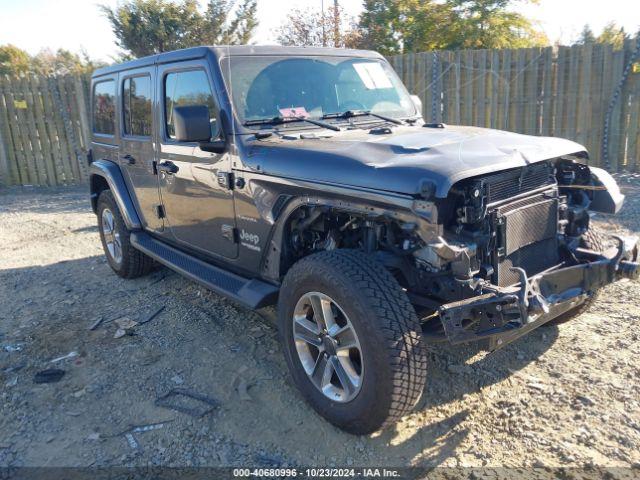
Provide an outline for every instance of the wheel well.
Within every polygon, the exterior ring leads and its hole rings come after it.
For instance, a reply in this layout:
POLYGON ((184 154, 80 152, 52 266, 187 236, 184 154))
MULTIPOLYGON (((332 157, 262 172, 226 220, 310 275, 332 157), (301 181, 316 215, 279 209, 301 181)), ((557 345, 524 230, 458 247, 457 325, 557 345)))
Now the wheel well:
POLYGON ((99 175, 91 175, 90 181, 91 203, 94 214, 97 212, 97 204, 98 198, 101 192, 110 188, 105 178, 99 175))
POLYGON ((415 223, 404 222, 386 215, 370 211, 345 210, 340 208, 326 205, 303 205, 294 210, 287 218, 283 233, 280 254, 280 275, 283 277, 292 265, 302 258, 314 253, 339 249, 347 249, 358 250, 374 256, 393 273, 401 284, 405 285, 411 282, 411 268, 407 268, 407 262, 412 265, 411 254, 423 244, 416 233, 415 223))

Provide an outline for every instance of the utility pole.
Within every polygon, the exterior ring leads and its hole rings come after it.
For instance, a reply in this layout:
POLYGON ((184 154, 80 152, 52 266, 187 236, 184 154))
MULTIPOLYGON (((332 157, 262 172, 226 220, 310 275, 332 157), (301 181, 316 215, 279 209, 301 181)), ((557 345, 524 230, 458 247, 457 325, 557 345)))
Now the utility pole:
POLYGON ((340 47, 341 43, 340 20, 340 13, 339 0, 334 0, 334 44, 335 48, 340 47))

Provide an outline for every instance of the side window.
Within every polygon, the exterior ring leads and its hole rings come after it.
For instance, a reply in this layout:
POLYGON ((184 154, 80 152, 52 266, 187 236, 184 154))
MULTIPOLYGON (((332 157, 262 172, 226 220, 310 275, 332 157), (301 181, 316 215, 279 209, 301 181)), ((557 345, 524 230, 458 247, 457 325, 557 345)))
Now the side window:
POLYGON ((109 80, 96 83, 94 87, 93 98, 93 131, 99 134, 114 135, 115 129, 115 81, 109 80))
POLYGON ((201 105, 206 105, 209 109, 211 129, 211 138, 216 139, 220 136, 219 123, 217 117, 217 110, 207 75, 204 70, 192 70, 190 71, 173 72, 166 75, 164 84, 165 100, 165 109, 166 131, 167 137, 174 139, 175 135, 174 121, 172 113, 175 106, 201 105))
POLYGON ((124 80, 123 87, 123 115, 124 131, 125 135, 140 136, 151 136, 152 126, 151 78, 148 76, 128 78, 124 80))

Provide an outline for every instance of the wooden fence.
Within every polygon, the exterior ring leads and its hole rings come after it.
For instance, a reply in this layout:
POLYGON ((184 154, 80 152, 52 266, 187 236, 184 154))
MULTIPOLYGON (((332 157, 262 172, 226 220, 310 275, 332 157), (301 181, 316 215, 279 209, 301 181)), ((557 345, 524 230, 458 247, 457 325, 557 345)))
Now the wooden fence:
MULTIPOLYGON (((640 64, 629 69, 636 41, 628 41, 623 49, 614 51, 610 45, 595 45, 508 50, 438 51, 391 57, 391 62, 411 92, 421 96, 424 118, 429 121, 497 128, 528 134, 565 137, 586 145, 591 154, 591 163, 615 171, 640 169, 640 64)), ((16 78, 0 77, 0 185, 65 185, 85 182, 87 178, 86 154, 90 139, 89 104, 89 78, 68 76, 56 78, 34 77, 16 78)))
POLYGON ((637 172, 640 167, 640 63, 630 64, 637 44, 635 40, 628 40, 622 50, 613 50, 612 45, 587 45, 509 50, 481 50, 429 52, 392 57, 390 61, 411 92, 419 95, 423 103, 423 115, 428 121, 496 128, 527 134, 568 138, 586 146, 591 156, 590 164, 607 167, 612 171, 632 170, 637 172))
POLYGON ((0 185, 35 185, 48 186, 78 184, 86 181, 88 169, 86 155, 89 143, 89 78, 77 76, 51 77, 29 77, 13 78, 0 76, 0 185))

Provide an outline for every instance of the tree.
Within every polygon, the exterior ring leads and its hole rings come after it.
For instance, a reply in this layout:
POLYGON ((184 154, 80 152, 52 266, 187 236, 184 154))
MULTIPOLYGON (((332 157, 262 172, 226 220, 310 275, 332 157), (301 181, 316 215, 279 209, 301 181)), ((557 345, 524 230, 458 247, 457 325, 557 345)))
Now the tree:
POLYGON ((27 52, 11 44, 8 44, 0 46, 0 74, 19 75, 27 73, 29 71, 31 58, 27 52))
POLYGON ((598 36, 595 42, 602 44, 609 44, 613 45, 614 49, 622 49, 624 45, 625 40, 629 39, 629 34, 626 33, 623 27, 619 27, 615 22, 609 22, 598 36))
POLYGON ((319 9, 308 8, 304 9, 295 9, 287 15, 285 20, 276 30, 278 42, 282 45, 289 46, 319 46, 342 47, 351 47, 360 42, 354 19, 346 15, 342 8, 335 4, 324 12, 319 9))
POLYGON ((65 49, 58 49, 55 53, 49 49, 42 49, 38 54, 31 59, 31 63, 30 70, 36 74, 48 76, 55 76, 73 74, 83 74, 90 73, 97 68, 105 65, 104 62, 95 61, 91 59, 86 51, 82 51, 80 55, 65 49))
POLYGON ((585 45, 586 44, 591 44, 596 43, 596 38, 592 30, 588 24, 586 24, 583 28, 583 29, 577 42, 579 44, 585 45))
POLYGON ((236 9, 234 0, 210 0, 204 13, 199 12, 197 0, 181 0, 177 2, 169 0, 130 0, 113 8, 102 5, 101 9, 110 22, 119 46, 130 56, 139 57, 198 45, 227 43, 231 44, 248 43, 257 26, 256 9, 256 0, 244 0, 236 9))
MULTIPOLYGON (((450 30, 449 43, 446 48, 485 49, 522 48, 548 45, 548 38, 542 32, 536 31, 531 21, 521 14, 507 9, 514 0, 449 0, 449 4, 453 11, 454 22, 450 30)), ((524 0, 536 3, 538 0, 524 0)))
POLYGON ((359 26, 362 31, 363 46, 376 49, 384 54, 391 54, 438 49, 449 49, 516 48, 549 44, 546 36, 535 30, 532 23, 524 16, 509 9, 514 0, 365 0, 363 13, 360 18, 359 26))

